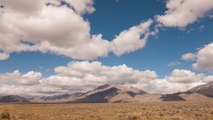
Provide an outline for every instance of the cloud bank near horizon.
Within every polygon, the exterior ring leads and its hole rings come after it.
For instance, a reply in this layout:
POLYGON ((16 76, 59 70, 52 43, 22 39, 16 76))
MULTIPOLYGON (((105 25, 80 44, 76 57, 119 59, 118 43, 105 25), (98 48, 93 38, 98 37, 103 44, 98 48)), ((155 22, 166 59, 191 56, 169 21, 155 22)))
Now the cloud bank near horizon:
POLYGON ((0 74, 0 84, 1 82, 0 93, 1 95, 5 95, 12 94, 30 96, 34 96, 51 95, 68 93, 79 92, 90 90, 98 86, 105 84, 120 84, 128 86, 133 86, 146 91, 150 93, 173 93, 187 90, 198 85, 213 81, 213 76, 202 74, 204 73, 197 74, 189 70, 174 69, 170 75, 163 78, 159 78, 156 72, 151 70, 139 71, 125 65, 113 66, 108 66, 102 65, 102 63, 98 61, 88 62, 90 61, 84 61, 80 62, 76 61, 72 61, 65 66, 60 66, 55 68, 55 74, 48 77, 43 77, 41 73, 33 71, 24 74, 17 70, 13 72, 9 73, 0 74))

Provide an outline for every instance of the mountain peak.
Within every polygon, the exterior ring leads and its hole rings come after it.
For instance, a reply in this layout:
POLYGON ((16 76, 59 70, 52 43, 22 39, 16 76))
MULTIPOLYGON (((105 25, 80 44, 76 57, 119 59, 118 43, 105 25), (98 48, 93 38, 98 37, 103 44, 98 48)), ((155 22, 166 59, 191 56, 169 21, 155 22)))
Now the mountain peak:
POLYGON ((94 90, 99 90, 104 89, 111 86, 110 84, 105 84, 100 86, 99 86, 94 90))
POLYGON ((146 93, 146 92, 140 89, 136 88, 132 86, 126 86, 118 84, 105 84, 103 85, 102 85, 93 90, 94 91, 100 91, 112 88, 115 88, 119 90, 120 91, 125 92, 129 92, 127 91, 139 94, 146 93))
POLYGON ((105 102, 121 102, 130 101, 137 95, 141 95, 147 93, 142 90, 132 87, 128 87, 123 85, 115 84, 105 84, 95 88, 96 89, 90 91, 83 94, 82 95, 82 96, 78 99, 73 102, 83 102, 88 103, 105 102))

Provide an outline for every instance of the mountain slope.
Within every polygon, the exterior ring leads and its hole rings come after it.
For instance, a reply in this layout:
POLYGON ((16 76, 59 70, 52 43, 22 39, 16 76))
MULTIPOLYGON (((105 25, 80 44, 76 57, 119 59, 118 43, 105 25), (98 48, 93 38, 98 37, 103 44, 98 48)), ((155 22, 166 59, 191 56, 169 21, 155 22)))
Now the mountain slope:
POLYGON ((205 101, 212 100, 212 99, 204 95, 197 93, 189 93, 191 94, 187 93, 183 93, 178 96, 182 97, 185 101, 191 101, 189 102, 196 101, 205 101))
POLYGON ((27 99, 16 95, 7 95, 9 96, 4 96, 0 97, 0 102, 9 102, 22 103, 29 102, 27 99))
POLYGON ((193 93, 198 93, 212 98, 213 96, 213 81, 211 82, 210 82, 206 84, 197 86, 198 87, 195 87, 188 91, 186 92, 193 93))

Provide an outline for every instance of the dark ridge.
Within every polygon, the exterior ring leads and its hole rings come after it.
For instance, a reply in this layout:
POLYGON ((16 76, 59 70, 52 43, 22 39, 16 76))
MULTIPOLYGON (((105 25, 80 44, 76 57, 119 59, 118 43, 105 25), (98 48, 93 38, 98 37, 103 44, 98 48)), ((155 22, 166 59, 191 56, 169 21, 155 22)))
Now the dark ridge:
POLYGON ((64 94, 60 95, 48 96, 41 97, 41 99, 48 100, 57 100, 64 99, 70 97, 70 95, 68 94, 64 94))
POLYGON ((163 101, 184 101, 186 100, 179 96, 180 93, 177 93, 175 94, 170 94, 162 95, 161 98, 163 101))
POLYGON ((116 101, 112 103, 128 103, 128 101, 118 100, 116 101))
POLYGON ((131 91, 129 91, 126 93, 132 97, 136 96, 138 94, 131 91))
POLYGON ((116 88, 111 88, 105 91, 100 92, 90 95, 85 98, 79 99, 74 101, 74 103, 106 103, 108 102, 108 98, 109 98, 118 94, 118 89, 116 88))
POLYGON ((27 99, 16 95, 7 95, 9 96, 4 96, 0 97, 0 102, 11 102, 24 103, 29 102, 27 99))
POLYGON ((51 96, 47 96, 41 97, 41 99, 46 100, 61 100, 71 97, 79 96, 83 94, 81 93, 75 93, 71 94, 64 94, 51 96))
POLYGON ((81 94, 81 95, 85 95, 93 91, 101 90, 106 88, 110 86, 109 84, 106 84, 99 86, 93 90, 91 90, 81 94))

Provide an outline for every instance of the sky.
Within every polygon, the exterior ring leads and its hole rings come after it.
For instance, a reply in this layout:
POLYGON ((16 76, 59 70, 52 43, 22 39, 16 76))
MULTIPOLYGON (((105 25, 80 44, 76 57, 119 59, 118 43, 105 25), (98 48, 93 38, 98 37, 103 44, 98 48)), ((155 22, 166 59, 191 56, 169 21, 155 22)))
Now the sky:
POLYGON ((11 0, 0 0, 0 92, 1 95, 8 94, 13 94, 33 96, 48 95, 85 91, 106 83, 115 84, 120 84, 137 87, 151 93, 172 93, 187 90, 198 85, 213 81, 213 0, 144 0, 69 0, 21 0, 17 1, 11 0))

